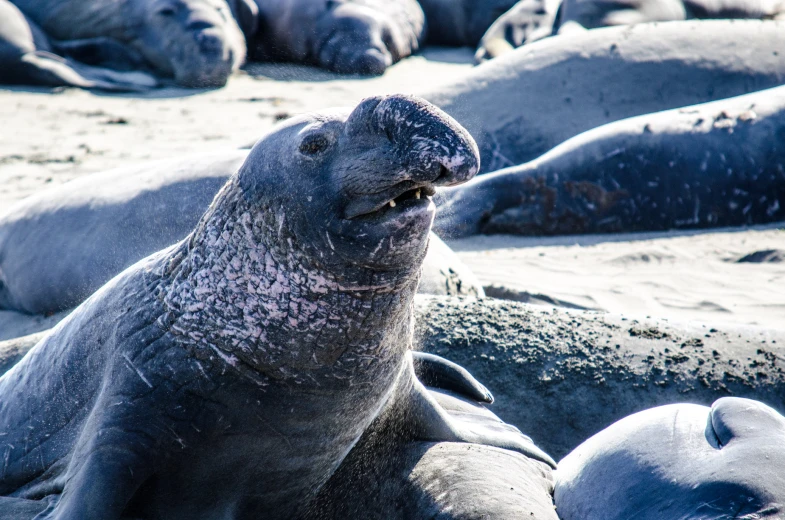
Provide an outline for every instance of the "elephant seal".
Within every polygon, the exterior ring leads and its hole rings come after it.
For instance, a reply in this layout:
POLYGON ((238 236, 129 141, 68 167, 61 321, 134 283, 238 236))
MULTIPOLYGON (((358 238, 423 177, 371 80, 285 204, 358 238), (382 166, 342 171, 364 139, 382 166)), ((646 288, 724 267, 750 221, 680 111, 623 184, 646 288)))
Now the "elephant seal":
POLYGON ((781 518, 785 510, 785 417, 765 404, 748 399, 721 398, 709 407, 691 404, 675 404, 643 411, 620 420, 583 443, 560 462, 555 487, 555 501, 561 520, 617 520, 629 518, 648 520, 667 518, 690 520, 705 520, 781 518))
POLYGON ((52 86, 70 86, 122 91, 141 91, 157 86, 157 80, 152 76, 143 72, 135 71, 125 72, 92 66, 56 55, 50 41, 40 28, 26 17, 19 9, 7 0, 0 0, 0 84, 18 84, 52 86))
POLYGON ((785 410, 785 359, 780 351, 785 339, 785 330, 746 326, 706 325, 651 319, 641 319, 594 312, 558 309, 493 299, 472 300, 454 297, 417 296, 415 346, 423 351, 445 357, 465 368, 493 392, 495 413, 530 436, 546 452, 560 459, 589 437, 618 420, 642 409, 687 401, 708 406, 721 397, 734 396, 759 400, 785 410), (536 412, 521 403, 537 402, 536 412))
POLYGON ((561 234, 606 233, 751 225, 785 220, 785 147, 776 136, 785 135, 785 87, 777 87, 747 95, 625 119, 590 130, 568 140, 534 161, 481 176, 465 186, 441 191, 435 230, 445 236, 455 237, 483 233, 506 233, 539 236, 561 234))
MULTIPOLYGON (((127 166, 82 177, 19 201, 0 214, 0 308, 36 315, 45 315, 70 309, 78 305, 115 275, 139 260, 184 238, 196 225, 223 184, 242 164, 248 156, 248 150, 227 150, 127 166)), ((418 291, 433 294, 484 296, 482 286, 475 276, 439 238, 431 234, 418 291)), ((2 326, 4 321, 0 314, 0 338, 6 337, 2 326)))
POLYGON ((567 139, 592 128, 620 119, 739 95, 780 85, 785 81, 785 61, 780 53, 785 43, 785 26, 782 22, 745 20, 723 21, 711 20, 638 25, 591 30, 569 38, 547 38, 476 67, 460 80, 422 95, 463 124, 479 144, 484 172, 525 163, 541 155, 567 139))
POLYGON ((428 196, 439 185, 464 182, 478 171, 477 150, 469 135, 441 111, 416 98, 393 96, 365 100, 349 114, 337 110, 289 120, 257 143, 238 173, 228 181, 189 237, 144 259, 108 282, 62 322, 0 380, 0 431, 7 432, 4 472, 0 493, 14 501, 47 500, 46 518, 112 519, 127 516, 176 518, 276 517, 297 515, 331 475, 379 412, 390 405, 408 410, 408 429, 424 440, 477 442, 513 449, 552 464, 552 460, 513 431, 477 432, 450 418, 414 377, 411 360, 412 301, 434 211, 428 196), (281 191, 281 174, 297 185, 281 191))
POLYGON ((427 43, 433 45, 462 46, 476 46, 482 36, 495 20, 515 4, 515 0, 420 0, 427 23, 427 43))
POLYGON ((58 54, 107 69, 136 70, 142 64, 158 77, 173 78, 178 85, 189 87, 217 87, 225 84, 230 74, 244 62, 246 53, 245 38, 225 0, 136 0, 119 3, 111 0, 85 2, 80 0, 12 0, 22 13, 42 30, 52 42, 58 54))
POLYGON ((256 0, 259 10, 260 23, 258 32, 251 46, 251 59, 265 61, 292 61, 316 65, 340 73, 365 74, 382 74, 388 66, 412 54, 418 50, 424 35, 425 23, 423 11, 416 0, 330 0, 324 1, 302 0, 256 0))

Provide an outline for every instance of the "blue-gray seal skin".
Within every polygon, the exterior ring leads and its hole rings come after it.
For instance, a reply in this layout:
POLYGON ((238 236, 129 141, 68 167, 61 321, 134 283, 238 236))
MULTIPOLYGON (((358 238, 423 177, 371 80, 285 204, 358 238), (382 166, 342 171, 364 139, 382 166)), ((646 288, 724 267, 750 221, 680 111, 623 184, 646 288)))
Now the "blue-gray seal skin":
POLYGON ((51 40, 56 53, 73 57, 78 60, 98 60, 95 64, 107 69, 136 70, 141 66, 159 77, 172 78, 178 85, 189 87, 222 87, 231 74, 245 61, 246 51, 245 38, 226 0, 102 0, 96 1, 68 0, 13 0, 13 4, 51 40))
POLYGON ((777 87, 746 95, 617 121, 585 132, 565 142, 533 161, 478 177, 466 185, 441 191, 435 229, 444 236, 502 233, 539 236, 546 235, 651 231, 749 225, 782 221, 785 217, 785 149, 778 136, 785 135, 785 87, 777 87))
POLYGON ((646 410, 620 420, 583 443, 561 461, 556 472, 555 503, 561 520, 618 520, 632 518, 643 520, 663 519, 706 520, 781 518, 785 511, 785 418, 772 408, 760 402, 741 398, 721 398, 710 407, 691 404, 677 404, 646 410))
POLYGON ((514 432, 478 433, 449 417, 414 377, 411 359, 412 303, 435 209, 429 197, 437 186, 464 182, 476 174, 479 166, 476 146, 467 132, 439 110, 418 98, 394 96, 367 99, 351 112, 333 111, 292 119, 259 141, 238 173, 227 182, 193 232, 182 241, 135 264, 107 283, 68 317, 0 379, 0 427, 6 441, 0 495, 8 513, 37 500, 46 519, 115 519, 124 515, 160 518, 287 518, 296 515, 325 482, 383 407, 393 405, 406 408, 410 431, 426 440, 478 442, 514 449, 553 465, 552 460, 514 432), (286 177, 289 189, 279 189, 286 177))

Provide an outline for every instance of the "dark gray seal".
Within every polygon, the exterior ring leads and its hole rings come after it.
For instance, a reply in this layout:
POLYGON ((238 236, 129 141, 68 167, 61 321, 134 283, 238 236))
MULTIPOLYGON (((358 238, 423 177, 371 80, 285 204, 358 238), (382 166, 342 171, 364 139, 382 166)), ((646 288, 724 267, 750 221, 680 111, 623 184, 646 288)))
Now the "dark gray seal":
POLYGON ((324 1, 304 0, 256 0, 259 11, 259 29, 251 45, 251 56, 254 60, 271 61, 291 61, 316 65, 340 73, 367 74, 382 74, 388 66, 416 52, 424 36, 425 24, 423 12, 416 0, 328 0, 324 1))
POLYGON ((142 66, 160 77, 171 78, 179 85, 190 87, 212 87, 223 86, 231 73, 245 61, 246 49, 244 36, 225 0, 138 0, 119 2, 104 0, 87 2, 80 0, 12 0, 22 13, 46 34, 57 54, 106 69, 137 70, 142 66))
POLYGON ((458 121, 475 137, 481 152, 483 172, 525 163, 541 155, 567 139, 592 128, 620 119, 740 95, 785 83, 785 62, 781 54, 785 41, 785 26, 781 22, 740 20, 728 21, 709 20, 628 26, 592 30, 573 37, 545 39, 475 68, 461 80, 423 95, 458 121))
POLYGON ((603 125, 572 138, 531 162, 484 175, 463 186, 441 191, 435 230, 444 236, 454 237, 483 233, 505 233, 540 236, 562 234, 605 233, 749 225, 785 221, 785 147, 780 139, 771 136, 785 136, 785 87, 777 87, 747 95, 635 117, 603 125))
POLYGON ((55 86, 70 86, 125 91, 141 91, 157 86, 157 80, 151 75, 138 71, 124 72, 88 65, 72 59, 67 59, 57 55, 46 35, 15 6, 7 0, 0 0, 0 84, 13 84, 55 86))
POLYGON ((513 449, 552 464, 552 460, 515 431, 478 432, 449 417, 414 377, 411 361, 412 300, 435 209, 427 196, 437 186, 465 181, 478 171, 477 151, 469 135, 443 113, 417 98, 395 96, 365 100, 352 113, 332 112, 293 119, 257 143, 241 169, 224 186, 192 234, 179 243, 142 260, 110 281, 63 321, 0 380, 0 431, 7 432, 1 493, 11 509, 32 500, 47 501, 46 519, 109 519, 130 516, 176 518, 277 517, 296 515, 323 485, 380 411, 389 405, 407 410, 407 428, 423 440, 478 442, 513 449), (282 175, 297 185, 290 190, 280 190, 282 175))
MULTIPOLYGON (((0 215, 0 309, 13 310, 36 315, 50 314, 75 307, 115 275, 139 260, 184 238, 196 225, 221 187, 246 159, 249 150, 228 150, 132 165, 89 175, 34 195, 11 206, 0 215)), ((439 238, 432 234, 424 262, 419 291, 431 294, 483 295, 483 289, 476 277, 439 238)), ((4 337, 3 318, 0 314, 0 338, 4 337)))
POLYGON ((555 492, 555 503, 561 520, 619 520, 624 519, 657 520, 661 519, 706 520, 782 518, 785 513, 785 418, 770 406, 748 399, 724 398, 716 401, 710 407, 691 404, 677 404, 646 410, 622 419, 583 443, 559 463, 555 492))
POLYGON ((527 434, 548 453, 560 458, 592 435, 620 419, 643 409, 686 401, 708 406, 721 397, 734 396, 759 400, 779 409, 785 409, 785 359, 781 353, 785 340, 785 331, 748 326, 708 325, 651 319, 634 319, 594 312, 558 309, 492 299, 472 300, 458 298, 417 296, 415 345, 425 351, 446 357, 464 367, 493 391, 495 413, 527 434), (537 403, 536 410, 521 403, 537 403))
POLYGON ((433 45, 464 46, 474 47, 491 24, 501 15, 515 4, 515 0, 420 0, 427 23, 427 43, 433 45))

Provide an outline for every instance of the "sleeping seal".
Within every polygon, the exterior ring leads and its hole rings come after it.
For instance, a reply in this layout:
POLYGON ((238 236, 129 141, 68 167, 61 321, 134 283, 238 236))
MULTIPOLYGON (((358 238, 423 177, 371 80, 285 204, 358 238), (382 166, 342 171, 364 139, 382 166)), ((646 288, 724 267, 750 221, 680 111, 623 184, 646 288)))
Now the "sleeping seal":
POLYGON ((487 172, 524 163, 541 155, 562 142, 582 132, 619 119, 730 97, 780 85, 785 81, 785 61, 781 54, 785 41, 785 23, 774 21, 736 20, 732 21, 709 20, 638 25, 591 30, 569 38, 547 38, 476 67, 460 80, 422 95, 449 114, 467 129, 477 142, 481 153, 483 171, 487 172))
POLYGON ((351 112, 334 111, 291 119, 258 142, 239 171, 226 183, 192 233, 182 241, 139 262, 112 279, 71 314, 0 379, 0 431, 5 432, 4 476, 0 489, 10 510, 33 500, 46 500, 47 509, 40 518, 112 520, 125 516, 168 518, 295 517, 327 480, 381 410, 392 405, 407 411, 407 428, 425 440, 480 442, 513 449, 552 464, 551 459, 512 431, 477 432, 448 416, 414 377, 411 358, 412 302, 434 212, 429 196, 437 187, 466 181, 478 171, 477 149, 468 133, 442 112, 417 98, 394 96, 365 100, 351 112), (280 190, 284 175, 291 189, 280 190))
POLYGON ((22 13, 49 37, 57 54, 106 69, 137 70, 142 65, 158 76, 174 79, 177 84, 188 87, 211 87, 224 86, 229 76, 245 61, 246 49, 244 36, 225 0, 135 0, 119 2, 112 0, 12 0, 22 13))
POLYGON ((646 410, 624 418, 588 439, 562 460, 556 473, 555 503, 561 520, 618 520, 632 518, 643 520, 673 519, 706 520, 782 518, 785 510, 785 417, 763 403, 747 399, 726 397, 718 400, 709 407, 692 404, 675 404, 646 410))
POLYGON ((125 91, 141 91, 157 86, 157 81, 153 76, 139 71, 123 72, 89 65, 56 55, 48 38, 38 26, 27 18, 19 9, 7 0, 0 0, 0 84, 18 84, 52 86, 70 86, 125 91))
POLYGON ((785 87, 776 87, 764 91, 683 108, 648 114, 610 123, 573 137, 534 161, 481 176, 463 186, 441 190, 435 229, 444 236, 456 237, 482 233, 504 233, 539 236, 544 235, 623 232, 752 225, 785 220, 785 150, 781 139, 771 137, 785 135, 785 87))
POLYGON ((259 30, 251 45, 251 57, 256 60, 269 61, 291 61, 315 65, 340 73, 369 74, 382 74, 388 66, 412 54, 418 50, 424 35, 425 23, 423 11, 416 0, 256 0, 259 11, 259 30))

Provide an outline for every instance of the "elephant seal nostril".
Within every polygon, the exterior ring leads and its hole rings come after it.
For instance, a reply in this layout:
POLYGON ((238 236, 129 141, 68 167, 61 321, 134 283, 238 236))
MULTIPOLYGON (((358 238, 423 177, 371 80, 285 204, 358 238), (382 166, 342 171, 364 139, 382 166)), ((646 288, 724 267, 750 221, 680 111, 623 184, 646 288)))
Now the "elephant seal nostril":
POLYGON ((450 170, 444 165, 440 163, 439 172, 439 173, 435 181, 436 182, 444 181, 448 178, 450 174, 450 170))

